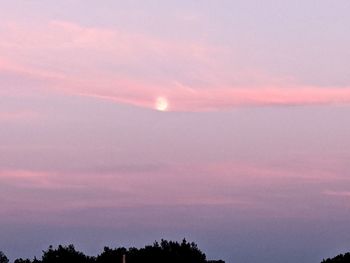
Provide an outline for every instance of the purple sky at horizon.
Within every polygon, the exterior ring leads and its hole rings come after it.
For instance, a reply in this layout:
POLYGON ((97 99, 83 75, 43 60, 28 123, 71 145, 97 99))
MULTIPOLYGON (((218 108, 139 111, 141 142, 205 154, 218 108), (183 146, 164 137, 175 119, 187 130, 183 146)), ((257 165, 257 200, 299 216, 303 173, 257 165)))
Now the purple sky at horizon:
POLYGON ((227 262, 290 262, 311 263, 350 250, 349 220, 350 216, 350 138, 350 33, 350 1, 336 1, 256 1, 230 0, 174 1, 91 1, 74 0, 52 1, 1 1, 0 11, 0 247, 10 258, 39 256, 50 244, 72 243, 88 254, 97 254, 105 246, 142 246, 161 238, 195 241, 209 258, 223 259, 227 262))

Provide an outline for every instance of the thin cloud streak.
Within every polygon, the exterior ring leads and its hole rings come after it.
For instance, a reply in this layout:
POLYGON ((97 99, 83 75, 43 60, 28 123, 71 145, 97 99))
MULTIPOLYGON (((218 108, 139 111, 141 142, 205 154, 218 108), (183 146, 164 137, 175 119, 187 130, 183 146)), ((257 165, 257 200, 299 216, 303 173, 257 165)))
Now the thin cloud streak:
MULTIPOLYGON (((253 67, 244 72, 235 72, 236 65, 227 62, 227 58, 240 51, 238 50, 228 52, 227 47, 211 45, 207 43, 180 40, 175 42, 168 39, 140 33, 122 31, 117 28, 89 27, 68 21, 52 20, 46 24, 29 26, 12 22, 5 23, 2 27, 0 46, 5 50, 0 53, 0 71, 4 76, 13 75, 29 84, 35 80, 35 87, 41 86, 43 92, 56 92, 69 95, 93 97, 99 99, 153 109, 158 96, 166 98, 169 104, 168 111, 188 111, 192 112, 228 110, 235 107, 286 106, 332 104, 350 104, 350 87, 324 87, 296 84, 296 80, 265 76, 261 77, 260 70, 253 67), (251 80, 250 84, 230 84, 232 75, 238 77, 243 74, 244 78, 251 80), (177 74, 166 74, 165 68, 175 70, 177 74), (128 69, 120 71, 120 67, 128 69), (23 55, 17 56, 18 51, 23 55), (183 65, 179 69, 176 65, 183 65), (138 72, 144 72, 141 76, 138 72), (42 56, 43 51, 46 55, 42 56)), ((4 88, 6 92, 11 93, 10 88, 4 88)), ((7 87, 12 84, 8 80, 7 87)))
MULTIPOLYGON (((169 102, 169 111, 192 111, 192 112, 225 110, 237 107, 276 106, 290 106, 346 104, 350 104, 350 90, 347 88, 326 88, 308 87, 304 88, 300 87, 290 88, 277 87, 275 88, 222 88, 205 89, 188 91, 176 88, 166 90, 158 91, 159 96, 165 97, 169 102)), ((105 93, 88 93, 80 92, 79 95, 86 96, 123 103, 130 104, 142 107, 154 108, 154 102, 157 97, 157 91, 162 89, 149 89, 149 93, 143 98, 137 98, 131 93, 127 96, 119 96, 117 91, 110 90, 105 93)), ((140 90, 147 90, 147 88, 140 88, 140 90)))
POLYGON ((15 68, 7 67, 5 71, 14 73, 23 78, 34 77, 48 83, 45 87, 45 91, 52 90, 50 91, 71 95, 92 97, 98 99, 113 101, 119 103, 154 109, 155 102, 158 97, 163 97, 167 99, 169 104, 169 111, 192 111, 192 112, 225 110, 236 107, 277 106, 327 105, 338 104, 350 104, 350 89, 342 87, 323 87, 293 86, 289 85, 272 87, 237 87, 227 88, 216 87, 208 88, 190 87, 173 82, 168 85, 163 85, 139 81, 134 79, 109 77, 102 80, 93 78, 87 79, 82 79, 74 77, 64 77, 61 75, 49 72, 42 73, 41 71, 34 69, 27 69, 19 66, 15 68), (51 81, 47 82, 47 77, 51 77, 51 81))
MULTIPOLYGON (((38 191, 43 191, 48 193, 47 199, 54 201, 59 194, 65 193, 65 199, 71 206, 74 198, 74 205, 101 207, 109 206, 160 205, 170 204, 175 205, 198 204, 226 204, 239 205, 260 203, 260 194, 267 190, 272 195, 276 194, 281 187, 289 191, 293 190, 292 186, 297 188, 300 182, 307 185, 315 185, 326 186, 333 182, 335 185, 343 183, 346 178, 331 172, 321 172, 328 167, 322 167, 318 169, 302 168, 297 165, 288 168, 276 167, 270 167, 264 164, 237 162, 216 162, 212 163, 196 163, 186 166, 176 164, 163 166, 140 173, 138 165, 131 166, 124 169, 117 167, 104 172, 97 171, 93 172, 77 171, 52 172, 43 170, 0 170, 0 182, 15 190, 33 190, 32 194, 38 191), (196 184, 196 189, 191 188, 196 184)), ((23 193, 14 192, 9 194, 16 199, 31 193, 27 191, 23 193)), ((328 191, 323 194, 332 195, 337 194, 348 195, 348 192, 338 192, 328 191)))
POLYGON ((24 78, 29 77, 34 77, 43 81, 47 81, 48 76, 52 77, 51 81, 45 86, 45 91, 52 90, 50 91, 70 95, 92 97, 97 99, 113 101, 117 103, 126 104, 153 109, 156 101, 158 97, 163 97, 167 99, 169 104, 168 111, 188 111, 193 112, 226 110, 231 108, 240 107, 275 106, 329 105, 340 104, 350 104, 350 88, 340 87, 324 87, 296 86, 289 85, 270 87, 218 87, 220 84, 211 88, 192 87, 181 85, 177 82, 173 82, 168 85, 136 80, 131 78, 124 78, 108 77, 101 80, 94 77, 90 78, 81 79, 77 77, 64 77, 52 72, 43 74, 39 71, 34 69, 26 69, 22 67, 20 71, 16 68, 7 68, 7 70, 24 78))
POLYGON ((350 198, 350 191, 335 191, 327 190, 323 192, 325 194, 323 195, 338 197, 350 198))
POLYGON ((36 112, 28 110, 25 110, 21 111, 0 111, 0 122, 12 122, 25 121, 38 119, 40 116, 40 114, 36 112))

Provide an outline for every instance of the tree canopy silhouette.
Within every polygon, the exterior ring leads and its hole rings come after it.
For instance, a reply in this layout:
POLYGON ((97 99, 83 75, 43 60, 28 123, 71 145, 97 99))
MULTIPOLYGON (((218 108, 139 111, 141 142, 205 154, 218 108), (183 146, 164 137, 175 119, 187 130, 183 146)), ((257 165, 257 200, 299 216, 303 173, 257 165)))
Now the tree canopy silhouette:
POLYGON ((340 254, 333 258, 323 259, 324 260, 320 263, 350 263, 350 252, 344 254, 340 254))
POLYGON ((9 260, 5 254, 1 251, 0 252, 0 263, 8 263, 9 261, 9 260))
MULTIPOLYGON (((20 258, 15 260, 14 263, 123 263, 123 257, 125 257, 127 263, 142 263, 146 262, 159 263, 225 263, 221 260, 217 261, 213 260, 209 261, 206 260, 206 255, 199 249, 195 243, 188 243, 185 239, 181 242, 162 240, 158 243, 157 241, 140 249, 132 247, 128 249, 124 248, 125 247, 113 248, 105 247, 101 254, 100 254, 95 257, 88 256, 81 252, 77 251, 73 245, 64 246, 60 245, 56 249, 51 246, 45 251, 44 251, 41 259, 34 258, 34 260, 24 259, 20 258)), ((0 263, 8 263, 8 261, 1 262, 0 263)))
POLYGON ((73 245, 65 246, 59 245, 57 249, 53 249, 51 245, 48 249, 48 250, 43 252, 41 263, 93 263, 94 259, 90 257, 83 254, 82 252, 76 251, 73 245))

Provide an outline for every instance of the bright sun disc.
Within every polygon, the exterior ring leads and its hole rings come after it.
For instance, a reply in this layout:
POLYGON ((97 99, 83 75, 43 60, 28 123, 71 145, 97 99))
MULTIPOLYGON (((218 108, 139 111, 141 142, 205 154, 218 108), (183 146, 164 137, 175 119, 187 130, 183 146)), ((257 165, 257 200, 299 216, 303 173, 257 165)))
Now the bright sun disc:
POLYGON ((156 100, 155 107, 158 111, 166 111, 168 108, 168 102, 166 98, 162 97, 158 97, 156 100))

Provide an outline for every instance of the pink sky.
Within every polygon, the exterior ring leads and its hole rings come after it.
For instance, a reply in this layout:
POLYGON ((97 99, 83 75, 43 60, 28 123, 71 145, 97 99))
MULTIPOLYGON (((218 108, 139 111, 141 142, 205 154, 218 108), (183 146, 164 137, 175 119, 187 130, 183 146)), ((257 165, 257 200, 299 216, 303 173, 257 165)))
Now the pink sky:
POLYGON ((3 49, 0 59, 0 68, 6 74, 13 75, 23 79, 33 79, 39 82, 45 82, 42 90, 74 95, 89 96, 143 107, 154 108, 154 102, 158 96, 164 96, 169 102, 169 110, 178 111, 207 111, 233 108, 239 106, 289 105, 326 104, 350 104, 350 93, 348 88, 340 86, 321 87, 302 84, 297 80, 287 76, 283 78, 268 76, 262 76, 261 69, 252 67, 246 72, 238 72, 232 71, 230 63, 224 57, 232 57, 235 51, 223 46, 211 46, 205 43, 190 42, 182 40, 176 42, 145 34, 125 32, 115 29, 82 26, 73 22, 52 20, 44 24, 25 25, 14 22, 5 23, 2 27, 3 32, 1 45, 3 49), (146 72, 147 62, 154 59, 159 61, 159 57, 172 63, 182 63, 187 59, 191 66, 191 72, 185 74, 178 79, 160 74, 152 74, 142 73, 143 68, 146 72), (104 64, 107 62, 128 65, 137 69, 141 73, 137 78, 128 72, 115 71, 111 68, 105 68, 104 64), (235 76, 238 81, 233 81, 231 75, 235 76), (42 52, 48 52, 44 57, 42 52), (251 83, 246 83, 248 77, 251 83), (212 57, 219 57, 215 61, 212 57), (194 82, 192 85, 185 82, 194 82))
POLYGON ((347 249, 350 190, 348 161, 350 157, 350 60, 348 31, 350 6, 347 2, 307 1, 299 4, 280 1, 223 1, 219 3, 205 0, 199 4, 194 1, 107 1, 103 2, 66 0, 62 1, 29 2, 13 1, 3 4, 0 14, 0 226, 7 238, 0 242, 0 246, 11 258, 37 256, 50 244, 73 242, 89 253, 96 253, 105 245, 142 245, 163 237, 173 239, 187 237, 199 243, 211 258, 224 258, 228 262, 278 262, 281 257, 287 258, 286 262, 315 262, 347 249), (156 100, 163 97, 167 105, 165 112, 156 111, 156 100))

